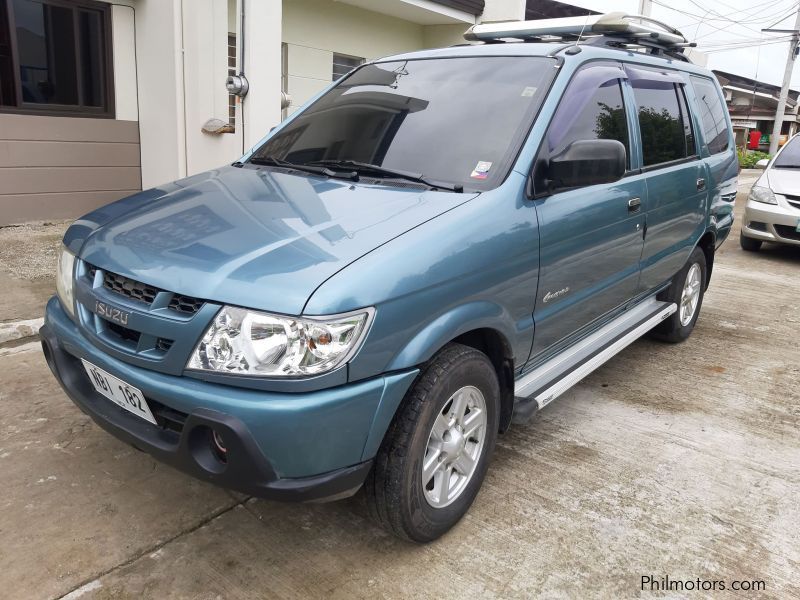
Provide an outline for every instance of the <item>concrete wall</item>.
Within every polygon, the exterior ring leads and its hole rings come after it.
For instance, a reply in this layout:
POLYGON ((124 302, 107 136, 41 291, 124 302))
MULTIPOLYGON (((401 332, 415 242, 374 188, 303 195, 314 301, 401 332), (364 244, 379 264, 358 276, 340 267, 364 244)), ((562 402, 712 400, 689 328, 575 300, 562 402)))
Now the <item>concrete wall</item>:
POLYGON ((246 28, 245 71, 250 83, 250 91, 243 101, 245 147, 250 148, 268 133, 270 128, 278 124, 281 117, 280 99, 281 83, 281 58, 282 2, 278 0, 246 0, 246 28))
POLYGON ((140 134, 142 153, 142 184, 145 189, 175 179, 186 174, 185 106, 183 92, 183 69, 181 17, 181 0, 145 0, 136 3, 136 56, 138 67, 140 134))
POLYGON ((114 5, 111 9, 112 13, 113 63, 116 119, 131 121, 138 121, 138 103, 136 61, 135 18, 135 9, 129 5, 114 5))
POLYGON ((425 47, 423 26, 345 4, 324 0, 283 0, 283 40, 288 46, 288 90, 293 99, 289 113, 331 83, 333 52, 369 59, 425 47))
POLYGON ((507 21, 524 20, 525 16, 526 0, 488 0, 485 5, 485 9, 481 18, 481 22, 490 22, 507 21))
POLYGON ((109 119, 0 114, 0 225, 29 221, 75 217, 97 207, 135 192, 141 188, 140 169, 140 155, 137 122, 109 119))
POLYGON ((463 36, 464 32, 469 28, 469 24, 457 24, 451 25, 429 25, 423 27, 423 48, 438 48, 467 43, 463 36))
POLYGON ((228 123, 228 93, 224 84, 228 73, 227 58, 229 7, 228 0, 193 0, 183 2, 182 11, 183 46, 183 63, 184 77, 182 81, 185 105, 186 131, 186 174, 192 174, 218 167, 222 164, 232 162, 243 154, 243 135, 241 119, 237 119, 234 133, 209 134, 202 131, 203 125, 210 119, 219 119, 228 123))

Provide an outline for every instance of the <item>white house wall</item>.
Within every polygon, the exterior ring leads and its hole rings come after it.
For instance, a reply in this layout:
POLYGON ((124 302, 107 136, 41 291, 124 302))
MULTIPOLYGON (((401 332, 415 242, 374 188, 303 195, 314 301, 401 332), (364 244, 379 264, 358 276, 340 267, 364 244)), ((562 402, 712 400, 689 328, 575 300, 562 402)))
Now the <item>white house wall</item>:
POLYGON ((250 90, 243 103, 245 130, 245 147, 249 148, 266 135, 270 128, 278 124, 281 117, 280 97, 281 87, 281 56, 282 4, 280 0, 246 0, 246 30, 245 71, 250 84, 250 90))
POLYGON ((484 11, 481 17, 481 22, 491 22, 521 20, 525 19, 526 0, 487 0, 484 11))
POLYGON ((127 6, 116 3, 111 8, 113 48, 112 47, 116 119, 122 120, 138 121, 138 105, 136 84, 135 25, 135 9, 131 6, 127 6))
POLYGON ((136 50, 139 96, 139 127, 142 152, 142 186, 146 189, 186 175, 186 160, 185 115, 184 111, 181 12, 181 0, 144 0, 135 3, 136 17, 136 50))
POLYGON ((323 0, 283 0, 283 42, 287 44, 288 58, 288 91, 292 98, 290 113, 330 83, 332 78, 332 62, 334 52, 367 59, 424 48, 424 26, 345 4, 323 0))
POLYGON ((228 0, 184 0, 182 8, 183 26, 183 87, 186 123, 186 164, 187 174, 193 174, 214 168, 233 161, 243 153, 243 133, 239 110, 238 109, 234 133, 209 134, 202 131, 203 126, 210 118, 228 122, 228 93, 225 87, 225 80, 228 74, 227 58, 228 36, 228 0))
POLYGON ((463 36, 464 32, 468 29, 469 24, 449 24, 447 25, 430 25, 423 27, 423 40, 424 48, 438 48, 467 43, 463 36))

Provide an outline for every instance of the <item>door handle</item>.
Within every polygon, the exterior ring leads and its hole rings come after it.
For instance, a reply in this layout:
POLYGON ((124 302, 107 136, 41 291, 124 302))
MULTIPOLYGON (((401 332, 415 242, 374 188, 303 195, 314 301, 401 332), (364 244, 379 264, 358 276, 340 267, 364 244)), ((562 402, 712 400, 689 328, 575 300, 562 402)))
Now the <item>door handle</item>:
POLYGON ((629 199, 627 204, 629 212, 635 212, 639 210, 641 206, 641 200, 639 197, 635 197, 629 199))
POLYGON ((698 178, 696 182, 697 189, 698 191, 702 191, 706 189, 706 182, 704 178, 698 178))

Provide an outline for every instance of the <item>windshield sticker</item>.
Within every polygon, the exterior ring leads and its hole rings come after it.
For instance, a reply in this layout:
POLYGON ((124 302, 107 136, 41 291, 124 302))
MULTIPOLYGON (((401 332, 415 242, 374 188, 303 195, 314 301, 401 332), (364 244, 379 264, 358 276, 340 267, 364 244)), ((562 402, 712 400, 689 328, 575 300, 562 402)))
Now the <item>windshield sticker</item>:
POLYGON ((529 86, 524 88, 521 94, 522 97, 533 97, 537 91, 537 87, 536 87, 529 86))
POLYGON ((492 162, 484 161, 479 161, 469 177, 476 179, 487 179, 489 171, 492 165, 492 162))

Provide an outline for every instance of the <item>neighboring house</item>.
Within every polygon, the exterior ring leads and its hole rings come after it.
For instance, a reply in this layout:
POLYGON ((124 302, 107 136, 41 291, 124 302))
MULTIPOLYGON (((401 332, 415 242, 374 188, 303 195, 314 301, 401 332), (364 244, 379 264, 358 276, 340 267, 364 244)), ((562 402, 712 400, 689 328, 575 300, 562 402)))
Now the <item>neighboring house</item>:
MULTIPOLYGON (((780 91, 780 87, 735 74, 713 70, 724 92, 735 133, 737 147, 742 148, 747 142, 751 131, 759 131, 762 135, 760 149, 764 151, 768 150, 769 138, 773 130, 780 91)), ((781 126, 781 144, 798 131, 798 99, 800 92, 790 89, 781 126)))
POLYGON ((0 224, 73 217, 133 192, 232 162, 255 144, 275 125, 336 79, 365 60, 410 50, 464 43, 462 33, 475 22, 582 15, 593 12, 550 0, 114 0, 0 0, 0 224), (249 93, 242 99, 227 92, 225 77, 243 72, 249 83, 249 93))

